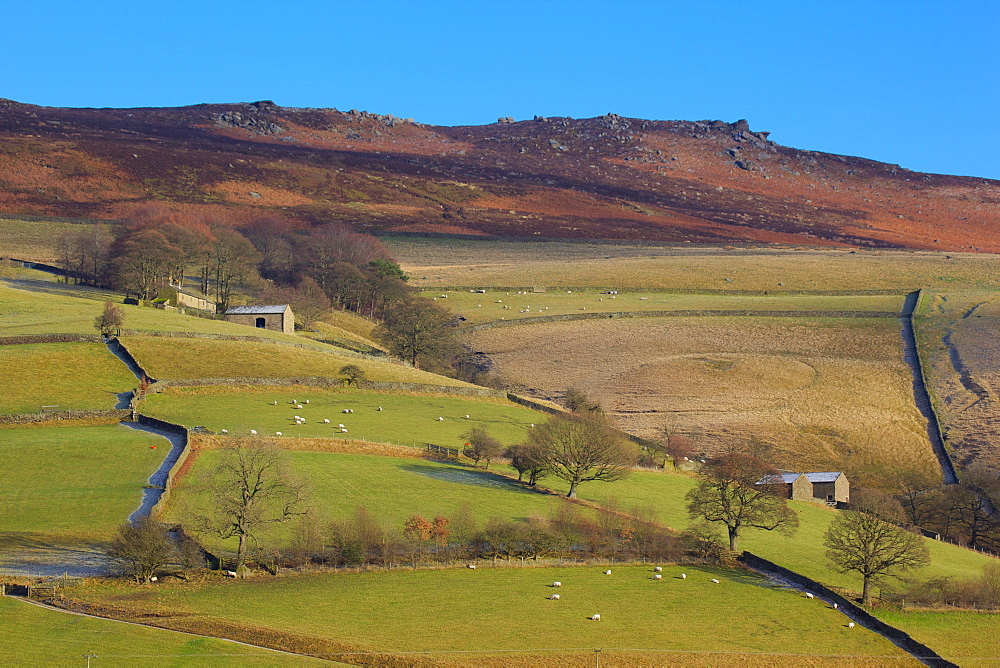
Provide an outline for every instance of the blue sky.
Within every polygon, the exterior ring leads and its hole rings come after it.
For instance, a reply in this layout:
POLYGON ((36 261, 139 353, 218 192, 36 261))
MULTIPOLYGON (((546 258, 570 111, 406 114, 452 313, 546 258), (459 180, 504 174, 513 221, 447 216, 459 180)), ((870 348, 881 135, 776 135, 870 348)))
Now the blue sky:
POLYGON ((798 148, 862 156, 920 171, 1000 178, 995 140, 1000 114, 1000 2, 878 2, 826 1, 768 2, 487 0, 406 2, 317 0, 126 2, 0 0, 4 31, 0 77, 0 97, 47 106, 127 107, 270 100, 286 106, 356 108, 442 125, 484 124, 504 115, 529 120, 534 114, 583 118, 609 112, 650 119, 748 119, 752 129, 772 131, 771 139, 798 148))

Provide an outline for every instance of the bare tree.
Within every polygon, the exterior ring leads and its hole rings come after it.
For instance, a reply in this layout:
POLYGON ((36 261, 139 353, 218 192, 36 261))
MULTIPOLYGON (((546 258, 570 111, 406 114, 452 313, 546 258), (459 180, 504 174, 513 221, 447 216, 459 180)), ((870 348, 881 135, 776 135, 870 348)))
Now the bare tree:
POLYGON ((489 465, 493 459, 500 456, 503 451, 503 446, 497 439, 491 436, 485 428, 479 427, 468 430, 462 436, 466 441, 466 445, 463 450, 463 454, 473 460, 476 465, 483 459, 486 463, 485 468, 488 469, 489 465))
POLYGON ((727 453, 710 461, 700 470, 698 485, 687 493, 688 511, 692 518, 701 518, 709 522, 720 522, 727 527, 730 551, 737 551, 740 533, 747 528, 792 532, 798 526, 798 517, 787 505, 786 500, 780 492, 779 485, 757 484, 778 475, 777 470, 752 456, 740 453, 727 453))
POLYGON ((166 526, 148 517, 144 517, 135 523, 125 523, 119 526, 116 535, 106 551, 108 558, 120 567, 140 584, 149 583, 157 570, 170 563, 175 552, 174 547, 166 536, 166 526))
POLYGON ((534 487, 539 479, 547 474, 547 463, 544 450, 537 444, 526 443, 512 445, 506 450, 505 455, 510 461, 510 465, 519 473, 518 481, 523 481, 526 475, 528 485, 534 487))
POLYGON ((106 301, 102 312, 95 320, 95 327, 104 337, 109 337, 120 330, 124 323, 124 314, 120 306, 116 305, 110 301, 106 301))
POLYGON ((862 605, 869 605, 871 596, 871 585, 884 577, 926 565, 929 561, 929 553, 921 538, 917 535, 892 524, 886 520, 902 519, 902 509, 893 509, 878 493, 855 494, 852 503, 852 510, 842 511, 827 530, 824 542, 828 557, 841 573, 855 571, 863 577, 862 605))
POLYGON ((377 341, 385 344, 393 355, 400 357, 410 362, 416 367, 421 367, 433 360, 442 358, 457 347, 454 341, 454 315, 425 298, 410 298, 395 305, 385 313, 383 322, 375 328, 373 335, 377 341))
POLYGON ((212 532, 224 539, 235 537, 238 541, 236 572, 245 577, 247 553, 251 543, 259 548, 260 531, 267 526, 286 522, 305 513, 303 487, 292 479, 281 451, 272 443, 261 439, 239 439, 226 449, 219 465, 205 483, 212 504, 208 511, 195 517, 195 525, 199 530, 212 532))
POLYGON ((578 484, 590 481, 617 481, 628 475, 637 458, 635 449, 602 420, 570 416, 563 418, 554 418, 529 430, 528 444, 543 452, 547 470, 553 475, 569 483, 568 498, 576 498, 578 484))

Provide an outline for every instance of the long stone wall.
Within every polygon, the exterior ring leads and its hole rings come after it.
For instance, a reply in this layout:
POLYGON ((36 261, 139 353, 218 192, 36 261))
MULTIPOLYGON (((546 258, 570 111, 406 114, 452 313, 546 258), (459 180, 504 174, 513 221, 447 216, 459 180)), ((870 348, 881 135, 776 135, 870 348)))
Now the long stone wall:
MULTIPOLYGON (((169 387, 188 387, 240 385, 281 387, 298 385, 323 388, 346 386, 343 379, 335 377, 234 377, 228 378, 171 379, 158 381, 150 387, 150 392, 158 392, 169 387)), ((413 383, 363 380, 357 382, 356 388, 383 391, 404 391, 449 394, 469 396, 504 397, 504 391, 478 386, 454 386, 413 383)))
POLYGON ((60 333, 54 334, 46 334, 7 336, 0 337, 0 345, 15 345, 48 343, 98 342, 103 343, 103 338, 99 335, 60 333))
POLYGON ((76 410, 46 411, 34 413, 8 414, 0 415, 0 424, 29 424, 57 420, 100 420, 105 421, 109 424, 129 419, 132 410, 126 409, 102 409, 100 410, 76 410))
POLYGON ((887 638, 896 645, 927 665, 938 667, 957 668, 957 664, 947 661, 929 647, 915 640, 905 632, 880 620, 848 599, 813 580, 751 553, 744 551, 738 560, 752 570, 787 581, 817 596, 828 603, 836 603, 841 611, 857 623, 887 638))

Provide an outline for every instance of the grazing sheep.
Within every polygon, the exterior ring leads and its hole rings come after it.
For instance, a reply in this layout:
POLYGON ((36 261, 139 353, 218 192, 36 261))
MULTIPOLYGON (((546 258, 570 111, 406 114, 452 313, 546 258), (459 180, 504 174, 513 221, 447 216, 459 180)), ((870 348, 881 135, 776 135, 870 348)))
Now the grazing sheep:
POLYGON ((294 415, 293 418, 295 421, 299 421, 301 418, 300 416, 296 415, 294 415))
POLYGON ((717 579, 712 578, 711 581, 713 583, 718 584, 721 582, 717 579))
POLYGON ((551 586, 554 587, 561 587, 562 585, 561 581, 554 581, 551 586))
POLYGON ((810 599, 814 599, 816 597, 811 593, 806 591, 805 596, 810 599))
POLYGON ((345 428, 345 425, 343 424, 338 424, 337 427, 341 429, 345 428))
POLYGON ((476 569, 477 566, 474 564, 468 564, 467 567, 469 569, 476 569))
POLYGON ((662 574, 654 574, 654 580, 662 580, 662 574))
POLYGON ((304 404, 308 404, 310 403, 309 400, 305 400, 304 403, 304 404))
POLYGON ((382 411, 383 409, 383 407, 379 406, 377 409, 377 411, 382 411))
POLYGON ((348 413, 354 414, 352 413, 354 413, 354 409, 348 409, 348 413))
POLYGON ((348 433, 348 429, 345 428, 341 428, 340 431, 342 433, 348 433))
POLYGON ((849 622, 847 625, 847 627, 852 629, 855 627, 855 623, 853 622, 849 622))
POLYGON ((283 433, 279 431, 276 431, 275 434, 275 436, 279 437, 283 436, 283 433))
POLYGON ((325 424, 329 424, 332 422, 328 419, 324 419, 323 422, 325 424))
POLYGON ((278 405, 278 403, 276 400, 272 402, 272 405, 278 405))
POLYGON ((257 431, 253 429, 252 429, 248 431, 250 432, 250 434, 255 436, 257 435, 257 431))
POLYGON ((150 579, 151 582, 156 582, 158 581, 158 577, 156 576, 152 576, 150 579))
POLYGON ((349 409, 343 409, 341 412, 344 414, 346 414, 350 412, 349 409))
POLYGON ((293 407, 296 409, 303 409, 303 405, 299 404, 293 407))
POLYGON ((599 614, 593 614, 591 618, 590 619, 594 621, 600 621, 601 619, 601 615, 599 614))
POLYGON ((222 429, 221 432, 223 435, 228 434, 228 430, 226 429, 222 429))
POLYGON ((470 417, 467 413, 465 416, 464 414, 464 419, 470 419, 470 417))
POLYGON ((534 423, 530 423, 532 424, 529 424, 529 428, 533 428, 535 426, 534 423))
POLYGON ((299 404, 298 403, 296 399, 292 399, 290 403, 293 405, 299 404))
POLYGON ((833 603, 833 609, 838 609, 839 607, 838 603, 833 603))
POLYGON ((654 572, 662 572, 663 570, 664 569, 660 566, 656 566, 655 568, 654 566, 654 572))
POLYGON ((552 594, 549 598, 549 600, 560 600, 560 595, 558 594, 552 594))
POLYGON ((437 421, 443 421, 443 417, 439 417, 438 416, 437 421))
POLYGON ((608 575, 612 574, 612 572, 611 570, 608 570, 604 571, 605 576, 606 575, 608 575))
POLYGON ((679 575, 680 579, 686 579, 686 577, 687 577, 685 573, 683 573, 679 575))
POLYGON ((235 578, 237 575, 237 573, 232 571, 226 571, 224 572, 226 576, 235 578))

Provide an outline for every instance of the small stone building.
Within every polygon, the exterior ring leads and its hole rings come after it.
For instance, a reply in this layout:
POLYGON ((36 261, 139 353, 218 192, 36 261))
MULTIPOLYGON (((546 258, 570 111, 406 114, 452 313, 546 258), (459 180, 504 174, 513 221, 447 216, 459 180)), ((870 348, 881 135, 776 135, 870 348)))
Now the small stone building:
POLYGON ((176 293, 175 304, 178 308, 183 307, 188 307, 207 311, 211 313, 216 313, 216 304, 205 295, 197 291, 187 288, 173 287, 176 293))
POLYGON ((790 499, 808 501, 821 501, 831 504, 845 504, 849 502, 850 491, 848 480, 843 472, 813 472, 805 473, 785 472, 771 478, 765 478, 756 484, 761 485, 780 485, 784 496, 790 499))
POLYGON ((294 317, 290 305, 285 304, 281 305, 270 305, 238 306, 229 308, 224 315, 224 320, 253 327, 291 334, 294 330, 294 317))

